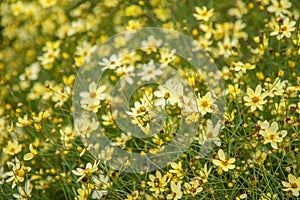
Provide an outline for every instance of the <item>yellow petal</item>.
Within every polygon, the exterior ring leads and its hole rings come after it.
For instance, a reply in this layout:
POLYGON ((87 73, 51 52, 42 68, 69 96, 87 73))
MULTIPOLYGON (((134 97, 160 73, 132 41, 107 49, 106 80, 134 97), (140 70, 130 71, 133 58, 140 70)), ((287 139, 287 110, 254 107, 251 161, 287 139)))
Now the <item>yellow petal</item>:
POLYGON ((28 153, 24 155, 23 159, 26 161, 30 160, 35 156, 31 153, 28 153))

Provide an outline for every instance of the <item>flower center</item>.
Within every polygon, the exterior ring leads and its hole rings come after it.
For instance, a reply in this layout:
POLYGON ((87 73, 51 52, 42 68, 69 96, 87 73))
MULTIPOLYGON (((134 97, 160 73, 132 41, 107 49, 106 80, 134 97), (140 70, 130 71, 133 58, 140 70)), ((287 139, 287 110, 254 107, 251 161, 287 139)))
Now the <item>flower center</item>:
POLYGON ((259 102, 260 98, 256 96, 252 98, 252 102, 256 103, 259 102))
POLYGON ((206 100, 202 100, 201 103, 202 108, 203 107, 207 107, 208 105, 208 101, 206 100))
POLYGON ((297 183, 293 183, 295 182, 291 183, 291 188, 297 188, 297 183))

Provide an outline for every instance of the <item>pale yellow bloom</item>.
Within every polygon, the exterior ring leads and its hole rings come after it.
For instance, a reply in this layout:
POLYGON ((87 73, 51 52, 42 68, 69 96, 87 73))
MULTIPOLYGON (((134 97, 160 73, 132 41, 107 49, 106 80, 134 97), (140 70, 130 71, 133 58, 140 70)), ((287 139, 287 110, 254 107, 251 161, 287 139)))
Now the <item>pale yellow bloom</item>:
POLYGON ((29 146, 30 153, 25 154, 23 158, 26 162, 27 161, 33 159, 34 156, 38 154, 37 150, 33 148, 33 146, 31 143, 29 146))
POLYGON ((294 197, 295 196, 299 196, 300 188, 300 177, 296 178, 294 175, 290 174, 288 176, 288 182, 282 181, 282 185, 287 188, 284 188, 281 190, 286 191, 291 191, 294 197))
POLYGON ((183 194, 181 190, 181 186, 180 183, 178 183, 176 184, 175 182, 171 181, 171 190, 172 190, 171 194, 169 194, 167 195, 167 199, 171 199, 176 200, 181 199, 182 195, 183 194))
POLYGON ((267 101, 263 99, 268 95, 264 93, 262 93, 262 89, 261 85, 258 85, 254 91, 250 88, 247 89, 247 92, 248 96, 244 96, 244 100, 246 101, 245 105, 250 107, 250 108, 252 112, 256 110, 258 108, 259 110, 263 110, 263 106, 267 101))
POLYGON ((265 128, 265 130, 260 131, 260 136, 261 134, 264 138, 264 144, 271 143, 272 148, 277 149, 277 143, 278 143, 282 142, 284 137, 287 135, 287 131, 284 130, 278 131, 278 126, 277 122, 273 122, 270 127, 265 128))
POLYGON ((222 170, 227 171, 230 169, 234 169, 235 167, 235 165, 233 163, 235 162, 235 158, 232 158, 226 159, 224 152, 222 149, 219 149, 218 151, 218 155, 219 159, 214 159, 212 160, 213 164, 221 168, 222 170))
POLYGON ((22 149, 22 145, 18 143, 18 141, 16 140, 12 142, 10 141, 9 140, 6 146, 6 147, 3 148, 3 152, 6 154, 11 155, 15 155, 19 153, 19 151, 20 153, 22 149))
POLYGON ((196 7, 195 10, 197 12, 192 15, 196 18, 196 19, 200 21, 201 20, 205 21, 209 21, 209 20, 214 14, 214 9, 209 9, 208 11, 207 7, 203 6, 202 8, 196 7))

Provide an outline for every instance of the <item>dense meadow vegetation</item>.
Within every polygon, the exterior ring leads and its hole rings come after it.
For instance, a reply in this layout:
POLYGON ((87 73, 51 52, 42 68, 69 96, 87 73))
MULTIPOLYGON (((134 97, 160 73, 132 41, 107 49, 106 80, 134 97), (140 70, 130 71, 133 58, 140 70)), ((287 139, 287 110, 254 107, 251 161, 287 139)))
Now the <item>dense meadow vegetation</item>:
POLYGON ((298 0, 235 0, 231 1, 215 0, 210 1, 198 0, 95 0, 91 1, 75 0, 4 0, 0 2, 0 199, 118 199, 122 200, 187 199, 251 199, 255 200, 298 199, 300 195, 300 36, 300 4, 298 0), (132 41, 138 41, 139 48, 131 48, 136 44, 132 41))

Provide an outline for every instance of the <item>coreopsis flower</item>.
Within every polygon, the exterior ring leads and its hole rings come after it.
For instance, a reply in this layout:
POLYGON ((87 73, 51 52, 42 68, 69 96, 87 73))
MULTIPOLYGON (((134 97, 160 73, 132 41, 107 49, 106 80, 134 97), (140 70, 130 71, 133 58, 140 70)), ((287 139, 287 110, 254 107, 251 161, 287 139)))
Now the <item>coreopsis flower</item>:
POLYGON ((201 131, 201 132, 198 138, 199 142, 202 145, 206 143, 204 142, 210 142, 208 141, 214 142, 215 145, 219 146, 221 145, 221 141, 218 135, 219 135, 219 133, 221 126, 220 124, 216 124, 214 128, 212 121, 207 119, 206 126, 204 126, 200 125, 199 127, 201 131))
POLYGON ((246 73, 246 70, 251 70, 256 68, 256 65, 248 63, 244 63, 239 61, 240 62, 233 62, 235 72, 236 71, 243 71, 241 72, 246 73))
POLYGON ((167 50, 160 50, 160 59, 159 61, 161 64, 160 68, 164 68, 165 67, 175 59, 176 55, 175 52, 176 54, 176 49, 172 49, 171 51, 167 50))
POLYGON ((80 189, 79 187, 77 190, 78 195, 75 198, 75 200, 88 200, 88 198, 91 192, 90 185, 89 183, 88 185, 82 184, 80 189))
POLYGON ((32 144, 30 144, 29 147, 30 152, 24 155, 23 159, 26 161, 33 159, 35 155, 39 154, 38 153, 36 149, 34 149, 32 144))
POLYGON ((288 182, 283 181, 281 182, 284 187, 287 187, 282 189, 284 191, 291 191, 294 197, 295 196, 299 196, 300 188, 300 177, 297 177, 297 179, 294 175, 290 174, 288 176, 288 182))
POLYGON ((290 21, 289 18, 286 18, 282 21, 284 22, 280 25, 278 25, 274 31, 269 34, 272 36, 277 36, 278 41, 279 40, 285 38, 283 37, 290 38, 291 36, 291 32, 295 31, 297 29, 295 28, 296 22, 294 21, 290 21))
POLYGON ((22 117, 18 117, 18 123, 17 121, 16 126, 20 127, 24 127, 32 124, 32 120, 30 119, 28 119, 28 115, 26 113, 23 117, 22 119, 22 117))
POLYGON ((85 41, 83 41, 80 45, 76 46, 76 50, 75 53, 76 57, 74 58, 75 60, 75 64, 80 67, 81 66, 83 65, 85 60, 89 60, 92 53, 96 50, 96 46, 94 45, 92 46, 89 42, 85 41))
POLYGON ((137 20, 132 20, 134 19, 128 21, 128 25, 126 26, 126 30, 133 31, 137 30, 141 28, 142 28, 142 24, 137 20))
POLYGON ((121 59, 116 55, 114 54, 112 55, 108 58, 101 59, 103 60, 98 63, 101 67, 102 65, 102 71, 105 71, 107 69, 115 70, 116 68, 120 66, 121 62, 121 59))
POLYGON ((108 190, 111 185, 111 183, 109 181, 109 177, 105 175, 101 174, 97 177, 93 177, 92 180, 95 186, 95 189, 92 193, 92 198, 95 199, 100 199, 108 193, 108 190))
POLYGON ((114 152, 114 148, 113 147, 105 146, 107 147, 103 150, 101 150, 99 157, 98 155, 99 159, 100 159, 105 163, 113 158, 112 157, 112 156, 114 152))
POLYGON ((146 104, 142 102, 137 101, 134 103, 134 107, 130 107, 132 108, 130 110, 132 111, 126 111, 126 114, 130 115, 128 116, 137 117, 142 116, 146 114, 149 110, 147 109, 149 108, 146 104))
POLYGON ((257 150, 254 155, 253 157, 254 161, 258 163, 259 165, 263 165, 264 162, 267 156, 267 153, 260 151, 262 150, 257 150))
POLYGON ((187 182, 184 183, 184 188, 185 186, 184 193, 187 194, 191 194, 193 197, 198 194, 202 191, 203 191, 203 187, 201 187, 198 181, 194 180, 190 181, 189 183, 187 182))
POLYGON ((287 131, 284 130, 278 131, 278 126, 277 122, 273 122, 271 125, 263 130, 262 130, 258 133, 263 136, 264 140, 264 144, 271 143, 272 148, 277 149, 278 149, 277 144, 278 143, 282 142, 284 137, 287 135, 287 131))
POLYGON ((176 200, 181 199, 183 194, 181 190, 181 184, 179 183, 176 184, 175 182, 171 181, 171 194, 169 194, 167 195, 167 199, 171 199, 176 200))
POLYGON ((154 92, 154 96, 158 97, 157 98, 155 101, 155 105, 157 106, 161 106, 163 109, 169 102, 169 104, 174 105, 179 102, 179 98, 177 93, 174 91, 166 87, 160 86, 157 88, 159 89, 154 92))
POLYGON ((244 96, 244 98, 242 98, 246 101, 245 105, 249 107, 251 107, 250 108, 252 112, 256 110, 258 108, 259 110, 263 110, 263 106, 267 101, 263 99, 268 95, 266 93, 262 93, 262 89, 261 85, 258 85, 254 91, 250 88, 247 89, 247 92, 248 96, 244 96))
POLYGON ((40 73, 41 68, 39 64, 40 63, 34 62, 36 63, 33 63, 28 67, 25 68, 25 72, 19 76, 19 79, 22 80, 27 80, 25 79, 33 80, 37 80, 39 76, 39 71, 40 73))
POLYGON ((226 58, 230 57, 233 53, 234 52, 233 49, 235 47, 238 45, 238 40, 234 38, 232 39, 231 40, 229 36, 225 36, 227 37, 224 37, 223 42, 219 42, 217 43, 218 49, 218 55, 224 56, 226 58))
POLYGON ((114 124, 115 122, 115 120, 118 114, 118 110, 114 110, 111 114, 111 112, 106 113, 108 114, 103 114, 101 118, 102 118, 103 122, 102 122, 104 126, 109 126, 114 124))
POLYGON ((29 200, 31 196, 32 188, 33 188, 32 185, 31 185, 29 180, 25 182, 25 184, 24 188, 19 186, 18 187, 18 194, 13 194, 13 197, 20 200, 29 200))
POLYGON ((199 112, 203 115, 207 114, 208 113, 212 113, 213 111, 213 109, 212 109, 214 105, 215 100, 212 97, 211 93, 209 92, 207 92, 202 98, 200 95, 200 93, 198 93, 198 97, 197 100, 199 112))
POLYGON ((131 194, 127 196, 128 197, 124 200, 138 200, 139 196, 139 192, 140 191, 136 190, 132 192, 131 193, 131 194))
POLYGON ((156 39, 153 35, 149 35, 151 36, 148 36, 147 40, 145 40, 141 41, 142 48, 140 48, 148 54, 153 53, 151 52, 156 52, 158 48, 162 45, 163 41, 160 39, 156 39))
POLYGON ((209 21, 209 20, 214 14, 214 9, 210 9, 208 10, 206 6, 201 7, 203 8, 195 7, 196 14, 195 12, 193 15, 197 20, 201 21, 201 20, 205 21, 209 21))
POLYGON ((7 145, 3 148, 3 152, 6 154, 11 155, 15 155, 22 151, 22 145, 18 143, 18 142, 16 139, 15 141, 11 142, 13 141, 8 141, 7 145))
POLYGON ((227 171, 230 169, 234 169, 235 167, 235 165, 233 163, 235 162, 235 158, 231 158, 227 159, 225 155, 223 150, 221 149, 219 149, 218 152, 218 159, 214 159, 212 160, 213 164, 221 168, 222 170, 227 171))
POLYGON ((211 172, 212 168, 211 166, 208 170, 207 165, 207 164, 206 162, 202 170, 200 170, 198 175, 194 178, 193 179, 193 180, 198 182, 200 184, 198 185, 203 185, 203 184, 208 182, 208 177, 211 172))
POLYGON ((141 76, 141 80, 144 81, 146 81, 155 80, 157 76, 159 76, 163 74, 163 71, 155 66, 154 62, 152 59, 149 63, 145 64, 143 64, 142 69, 143 70, 136 75, 141 76))
POLYGON ((271 4, 272 3, 267 9, 269 12, 274 13, 278 17, 283 17, 285 15, 289 15, 292 13, 288 10, 292 5, 292 3, 287 0, 271 0, 271 4))
POLYGON ((85 168, 84 169, 80 168, 75 169, 77 170, 71 170, 73 171, 71 172, 77 176, 81 176, 77 179, 77 182, 81 181, 83 178, 87 177, 87 178, 91 176, 92 174, 98 170, 98 168, 99 162, 95 161, 93 165, 91 163, 87 163, 85 168))
POLYGON ((12 188, 15 188, 15 186, 22 182, 24 182, 26 173, 31 171, 31 168, 29 167, 25 167, 23 164, 22 166, 20 162, 17 157, 16 159, 15 157, 15 163, 9 162, 7 162, 8 167, 13 169, 12 170, 12 171, 5 173, 7 174, 5 175, 10 177, 6 179, 6 182, 13 182, 12 184, 12 188))
POLYGON ((100 101, 105 99, 107 95, 104 92, 106 88, 106 86, 104 85, 97 87, 97 84, 94 82, 93 82, 89 84, 89 91, 80 92, 80 97, 81 95, 82 99, 80 102, 80 104, 86 105, 84 104, 99 105, 100 103, 100 101))
POLYGON ((86 138, 90 137, 90 135, 93 131, 97 130, 99 126, 99 122, 95 120, 95 118, 90 119, 89 117, 85 117, 81 118, 76 118, 75 121, 75 132, 82 137, 86 138))
POLYGON ((265 83, 265 85, 268 89, 269 91, 268 96, 272 97, 277 96, 281 96, 283 95, 285 91, 284 89, 286 85, 285 81, 282 81, 278 78, 276 78, 273 84, 269 83, 265 83))
POLYGON ((158 194, 163 192, 167 189, 164 187, 166 187, 168 182, 167 177, 166 175, 162 176, 161 172, 157 170, 155 174, 155 176, 151 174, 149 176, 150 181, 147 182, 147 183, 150 187, 150 191, 155 193, 158 194))
POLYGON ((184 177, 182 165, 182 162, 177 162, 179 163, 173 162, 172 161, 170 165, 173 168, 168 171, 172 173, 180 179, 182 179, 184 177))
POLYGON ((111 144, 114 146, 118 146, 122 148, 123 150, 126 146, 126 142, 132 138, 130 134, 131 133, 125 134, 126 133, 121 133, 121 137, 116 137, 115 139, 116 141, 111 144))

